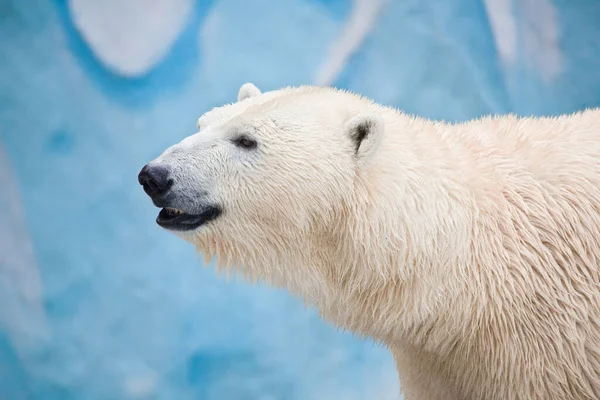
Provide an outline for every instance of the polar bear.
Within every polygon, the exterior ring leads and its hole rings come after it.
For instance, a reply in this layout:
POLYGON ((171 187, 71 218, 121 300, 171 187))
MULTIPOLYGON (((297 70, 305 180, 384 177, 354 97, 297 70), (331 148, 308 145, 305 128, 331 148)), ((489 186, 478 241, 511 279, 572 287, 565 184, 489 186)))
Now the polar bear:
POLYGON ((324 318, 338 326, 385 344, 394 355, 405 399, 600 399, 600 109, 551 118, 488 117, 463 123, 443 123, 412 116, 343 90, 304 86, 261 93, 255 85, 245 84, 239 90, 237 102, 210 110, 198 120, 198 132, 171 147, 141 170, 138 179, 156 206, 162 208, 156 222, 192 244, 221 269, 287 289, 317 309, 324 318))

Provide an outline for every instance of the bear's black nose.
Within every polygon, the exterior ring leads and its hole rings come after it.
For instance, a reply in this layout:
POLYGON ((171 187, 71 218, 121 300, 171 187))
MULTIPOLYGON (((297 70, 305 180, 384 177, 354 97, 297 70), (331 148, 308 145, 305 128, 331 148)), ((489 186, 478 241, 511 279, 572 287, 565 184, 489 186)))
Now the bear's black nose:
POLYGON ((158 197, 160 197, 167 193, 173 184, 173 180, 169 178, 169 171, 166 167, 158 165, 145 165, 140 172, 138 176, 138 182, 142 185, 145 192, 154 200, 158 197))

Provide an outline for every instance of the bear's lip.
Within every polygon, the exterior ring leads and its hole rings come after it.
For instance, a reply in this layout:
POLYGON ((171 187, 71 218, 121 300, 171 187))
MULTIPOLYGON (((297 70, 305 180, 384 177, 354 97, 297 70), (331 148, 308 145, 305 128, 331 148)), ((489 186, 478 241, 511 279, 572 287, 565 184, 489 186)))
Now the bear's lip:
POLYGON ((164 207, 159 213, 156 219, 158 225, 166 229, 176 231, 188 231, 196 229, 210 221, 216 219, 222 212, 221 208, 217 206, 207 206, 202 209, 200 213, 194 214, 190 214, 178 209, 169 207, 164 207))

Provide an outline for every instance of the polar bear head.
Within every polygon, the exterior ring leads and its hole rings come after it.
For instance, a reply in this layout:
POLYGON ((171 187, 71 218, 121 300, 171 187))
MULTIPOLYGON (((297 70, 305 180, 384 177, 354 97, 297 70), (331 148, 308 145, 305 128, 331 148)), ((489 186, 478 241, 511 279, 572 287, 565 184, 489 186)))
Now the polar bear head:
POLYGON ((157 218, 157 223, 195 245, 209 258, 217 257, 225 265, 265 264, 280 262, 282 255, 308 250, 311 241, 319 240, 317 236, 344 224, 343 217, 353 205, 358 180, 363 179, 377 153, 384 131, 384 124, 376 104, 347 92, 326 88, 307 87, 289 88, 263 93, 252 84, 245 84, 239 90, 237 102, 210 110, 198 119, 198 132, 167 149, 157 158, 146 165, 139 174, 139 181, 156 206, 162 208, 157 218))

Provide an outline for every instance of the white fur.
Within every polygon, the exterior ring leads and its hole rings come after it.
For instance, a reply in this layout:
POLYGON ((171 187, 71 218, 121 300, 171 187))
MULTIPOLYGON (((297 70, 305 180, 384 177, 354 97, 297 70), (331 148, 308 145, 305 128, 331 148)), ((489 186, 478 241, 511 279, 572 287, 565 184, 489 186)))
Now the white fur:
POLYGON ((254 84, 250 83, 245 83, 247 84, 242 85, 238 93, 238 101, 242 101, 248 98, 254 97, 260 95, 261 93, 260 91, 254 84))
POLYGON ((177 170, 176 185, 190 198, 201 188, 206 194, 197 200, 221 203, 224 215, 193 232, 179 233, 209 258, 216 257, 219 268, 288 289, 319 309, 321 315, 336 325, 384 343, 394 353, 406 399, 600 399, 600 110, 593 110, 552 118, 489 117, 460 124, 447 124, 410 116, 347 92, 326 88, 300 87, 270 92, 210 111, 199 120, 200 132, 183 147, 177 144, 159 159, 177 170), (249 152, 235 147, 226 139, 243 131, 257 139, 259 147, 249 152), (352 138, 353 126, 364 120, 375 121, 358 152, 352 138))
POLYGON ((369 133, 360 143, 356 152, 356 157, 360 160, 361 166, 366 165, 373 159, 382 141, 385 127, 384 125, 384 121, 375 114, 359 114, 349 120, 346 124, 345 128, 350 137, 356 135, 355 131, 357 131, 362 127, 368 127, 369 133))

